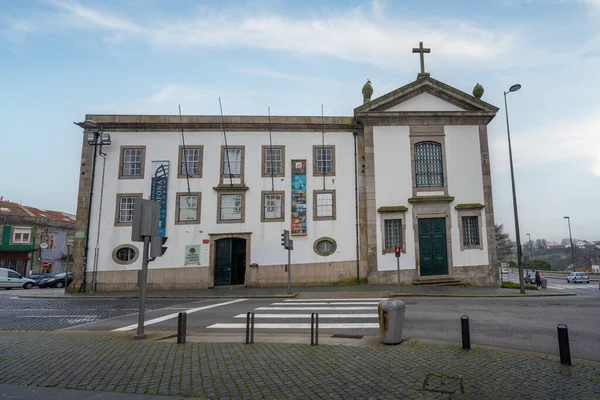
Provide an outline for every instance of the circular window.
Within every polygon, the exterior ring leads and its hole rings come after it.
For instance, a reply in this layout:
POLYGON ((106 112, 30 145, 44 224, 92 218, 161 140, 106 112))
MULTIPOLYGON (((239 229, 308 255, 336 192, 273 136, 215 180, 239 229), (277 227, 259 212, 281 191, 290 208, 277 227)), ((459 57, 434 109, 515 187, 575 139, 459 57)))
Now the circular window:
POLYGON ((130 264, 136 261, 139 255, 138 249, 133 245, 122 245, 115 248, 112 255, 113 259, 116 263, 124 265, 126 264, 130 264))
POLYGON ((316 240, 314 246, 314 251, 318 254, 322 256, 328 256, 334 253, 337 249, 337 245, 334 239, 325 237, 316 240))

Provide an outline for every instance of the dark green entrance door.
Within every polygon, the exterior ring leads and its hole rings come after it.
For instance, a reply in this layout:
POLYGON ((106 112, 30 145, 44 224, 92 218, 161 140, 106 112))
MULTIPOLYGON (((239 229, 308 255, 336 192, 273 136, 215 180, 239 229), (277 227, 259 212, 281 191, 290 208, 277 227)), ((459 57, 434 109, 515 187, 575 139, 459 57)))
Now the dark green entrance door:
POLYGON ((246 252, 246 240, 238 238, 224 238, 216 241, 215 246, 215 262, 214 285, 243 285, 245 280, 246 252))
POLYGON ((445 219, 443 218, 437 218, 433 219, 418 219, 420 265, 420 276, 440 275, 444 275, 448 274, 445 219))

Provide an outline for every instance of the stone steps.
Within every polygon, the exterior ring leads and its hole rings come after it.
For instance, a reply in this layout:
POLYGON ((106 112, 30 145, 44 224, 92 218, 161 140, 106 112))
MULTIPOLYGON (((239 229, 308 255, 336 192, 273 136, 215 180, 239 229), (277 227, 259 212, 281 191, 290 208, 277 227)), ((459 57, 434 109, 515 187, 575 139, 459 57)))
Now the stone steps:
POLYGON ((442 278, 438 279, 432 279, 418 280, 412 283, 413 285, 420 286, 426 286, 424 285, 431 286, 468 286, 468 284, 453 278, 442 278))

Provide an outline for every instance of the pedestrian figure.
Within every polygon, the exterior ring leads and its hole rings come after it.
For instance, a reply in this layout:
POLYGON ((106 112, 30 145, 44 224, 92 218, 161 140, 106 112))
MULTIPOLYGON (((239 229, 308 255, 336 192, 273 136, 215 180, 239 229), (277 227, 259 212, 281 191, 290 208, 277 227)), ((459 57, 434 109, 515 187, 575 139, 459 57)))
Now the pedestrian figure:
POLYGON ((536 270, 535 278, 536 284, 538 288, 541 286, 541 278, 539 270, 537 272, 536 270))

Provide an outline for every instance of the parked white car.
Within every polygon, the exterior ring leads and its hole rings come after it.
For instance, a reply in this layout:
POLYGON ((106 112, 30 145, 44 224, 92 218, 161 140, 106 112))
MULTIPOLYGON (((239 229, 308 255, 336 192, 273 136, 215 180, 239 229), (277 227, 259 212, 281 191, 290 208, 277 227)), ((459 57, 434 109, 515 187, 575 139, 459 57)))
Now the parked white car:
POLYGON ((4 288, 7 290, 13 288, 18 288, 31 289, 37 282, 33 280, 28 278, 23 277, 19 274, 13 270, 5 268, 0 268, 0 288, 4 288))
POLYGON ((576 283, 581 282, 590 283, 590 279, 588 274, 585 272, 571 272, 567 277, 567 282, 570 283, 576 283))

